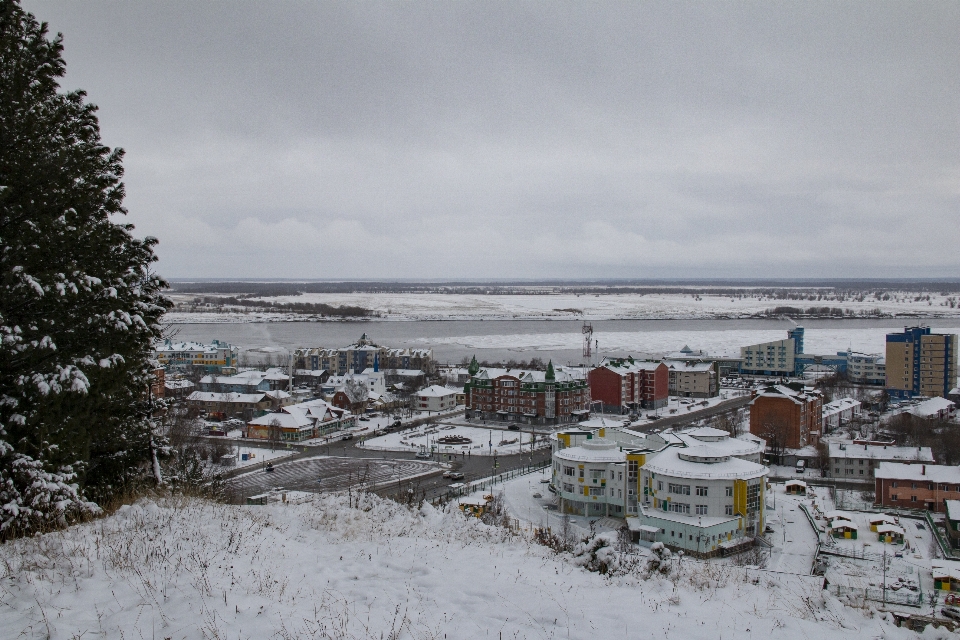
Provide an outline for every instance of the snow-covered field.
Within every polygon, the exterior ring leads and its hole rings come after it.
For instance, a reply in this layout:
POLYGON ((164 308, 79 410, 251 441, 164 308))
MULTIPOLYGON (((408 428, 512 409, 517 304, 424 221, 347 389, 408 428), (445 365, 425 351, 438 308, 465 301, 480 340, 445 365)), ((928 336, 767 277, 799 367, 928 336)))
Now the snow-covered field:
POLYGON ((253 638, 530 639, 667 638, 775 638, 782 640, 853 637, 903 639, 917 637, 871 608, 847 608, 810 580, 676 558, 664 563, 665 573, 647 571, 644 557, 635 569, 617 562, 613 576, 587 572, 572 555, 558 555, 507 531, 428 506, 410 509, 374 496, 362 496, 359 508, 342 495, 319 495, 302 504, 239 507, 194 500, 142 501, 107 518, 59 532, 0 545, 0 630, 8 638, 253 638))
MULTIPOLYGON (((697 294, 609 294, 605 295, 561 293, 544 295, 503 295, 404 293, 303 294, 298 296, 279 296, 259 299, 274 303, 320 303, 336 306, 358 306, 375 312, 381 319, 398 320, 536 319, 541 318, 568 319, 718 318, 749 317, 783 305, 803 309, 811 307, 835 307, 860 315, 871 315, 876 311, 888 315, 907 315, 960 317, 955 294, 944 296, 937 293, 891 292, 888 300, 874 298, 835 300, 780 300, 752 294, 750 289, 744 289, 743 297, 697 294)), ((175 312, 166 314, 167 322, 254 322, 303 320, 304 316, 282 313, 226 311, 219 313, 193 313, 175 312)), ((175 300, 191 300, 194 296, 186 294, 173 294, 175 300)))
MULTIPOLYGON (((392 433, 366 440, 358 446, 372 450, 417 452, 421 447, 444 454, 452 453, 457 455, 468 452, 472 455, 510 455, 529 450, 531 434, 499 429, 487 429, 438 423, 431 425, 424 425, 414 430, 392 433), (470 439, 469 443, 444 444, 436 441, 445 436, 458 436, 470 439)), ((540 445, 545 446, 547 441, 540 435, 540 445)))

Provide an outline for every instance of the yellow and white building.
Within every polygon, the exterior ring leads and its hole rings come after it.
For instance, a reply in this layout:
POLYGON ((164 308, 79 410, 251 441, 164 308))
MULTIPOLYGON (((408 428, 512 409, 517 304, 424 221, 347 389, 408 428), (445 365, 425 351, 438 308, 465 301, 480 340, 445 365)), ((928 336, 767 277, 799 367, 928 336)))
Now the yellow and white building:
POLYGON ((208 372, 221 373, 234 373, 237 366, 239 351, 238 347, 215 340, 209 345, 193 342, 175 342, 168 339, 154 345, 153 357, 165 368, 201 367, 208 372))

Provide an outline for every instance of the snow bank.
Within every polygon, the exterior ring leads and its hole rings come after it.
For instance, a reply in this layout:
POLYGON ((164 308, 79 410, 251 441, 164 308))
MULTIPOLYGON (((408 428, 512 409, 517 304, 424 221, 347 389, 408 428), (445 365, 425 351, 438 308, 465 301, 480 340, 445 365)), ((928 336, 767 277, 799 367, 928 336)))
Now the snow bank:
MULTIPOLYGON (((418 510, 364 495, 358 508, 341 495, 319 495, 306 504, 241 507, 188 499, 139 502, 105 519, 0 547, 0 626, 6 637, 248 638, 548 638, 667 637, 699 638, 772 637, 785 640, 850 636, 913 638, 912 633, 855 609, 843 608, 836 600, 804 582, 770 579, 727 566, 698 564, 685 559, 671 572, 645 580, 632 574, 615 577, 585 570, 573 556, 559 556, 507 531, 428 506, 418 510)), ((578 550, 583 553, 608 554, 596 541, 578 550)))

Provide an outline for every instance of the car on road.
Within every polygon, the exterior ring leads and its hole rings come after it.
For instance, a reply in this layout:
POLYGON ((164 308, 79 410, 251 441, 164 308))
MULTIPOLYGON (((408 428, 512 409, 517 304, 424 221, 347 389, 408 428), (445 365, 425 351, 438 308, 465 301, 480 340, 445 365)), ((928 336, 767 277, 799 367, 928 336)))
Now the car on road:
POLYGON ((463 473, 459 472, 451 472, 448 477, 449 479, 454 480, 463 480, 465 476, 464 475, 463 473))
POLYGON ((363 422, 369 421, 369 418, 364 416, 360 416, 362 417, 359 417, 359 421, 365 421, 363 422))
POLYGON ((515 424, 511 424, 508 426, 508 430, 517 431, 521 430, 520 429, 520 426, 515 424))
POLYGON ((429 459, 432 457, 430 452, 425 450, 419 450, 415 455, 416 458, 421 459, 429 459))
POLYGON ((544 477, 540 479, 539 482, 543 484, 549 484, 551 480, 547 477, 544 477))
POLYGON ((342 441, 348 441, 352 440, 354 436, 353 435, 348 433, 349 434, 344 434, 341 438, 342 441))
POLYGON ((942 615, 948 618, 956 621, 960 621, 960 607, 952 606, 944 606, 941 610, 942 615))

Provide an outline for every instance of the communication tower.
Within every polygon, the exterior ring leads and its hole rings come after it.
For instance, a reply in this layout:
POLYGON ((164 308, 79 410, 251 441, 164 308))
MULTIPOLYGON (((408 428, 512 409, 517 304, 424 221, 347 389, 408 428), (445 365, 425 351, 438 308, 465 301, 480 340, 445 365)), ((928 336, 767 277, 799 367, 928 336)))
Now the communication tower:
POLYGON ((587 364, 590 364, 592 353, 592 342, 593 329, 591 323, 584 322, 582 327, 583 341, 583 356, 585 359, 587 364))

